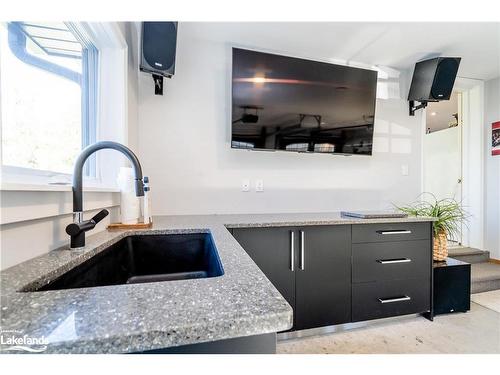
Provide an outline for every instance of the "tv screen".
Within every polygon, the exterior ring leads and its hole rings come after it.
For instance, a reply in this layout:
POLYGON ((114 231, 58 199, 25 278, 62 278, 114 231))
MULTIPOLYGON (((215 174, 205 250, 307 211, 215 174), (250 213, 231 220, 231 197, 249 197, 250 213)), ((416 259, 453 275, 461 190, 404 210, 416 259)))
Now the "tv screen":
POLYGON ((232 147, 242 149, 275 150, 337 154, 358 154, 371 155, 372 151, 377 79, 377 71, 283 56, 236 48, 232 50, 232 147))

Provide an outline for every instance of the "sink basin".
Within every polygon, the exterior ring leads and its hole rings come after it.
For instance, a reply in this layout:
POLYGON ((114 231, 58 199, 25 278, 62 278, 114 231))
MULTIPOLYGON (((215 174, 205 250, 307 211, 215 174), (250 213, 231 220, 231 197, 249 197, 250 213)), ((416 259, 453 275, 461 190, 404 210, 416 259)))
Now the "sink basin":
POLYGON ((223 275, 223 269, 217 251, 210 233, 191 233, 187 234, 133 235, 124 238, 102 251, 98 254, 55 279, 46 285, 36 290, 40 291, 80 288, 139 283, 214 277, 223 275))

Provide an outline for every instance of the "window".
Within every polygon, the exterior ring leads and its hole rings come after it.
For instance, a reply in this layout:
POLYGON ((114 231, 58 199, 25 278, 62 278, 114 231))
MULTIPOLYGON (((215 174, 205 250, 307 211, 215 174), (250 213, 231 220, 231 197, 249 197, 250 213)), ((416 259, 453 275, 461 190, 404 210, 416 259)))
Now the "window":
POLYGON ((298 151, 307 152, 308 150, 309 144, 307 143, 294 143, 286 145, 286 150, 291 151, 298 151))
MULTIPOLYGON (((83 146, 96 142, 98 50, 79 30, 78 26, 70 23, 41 23, 11 22, 0 28, 0 63, 2 167, 14 168, 35 173, 47 172, 71 174, 74 162, 83 146)), ((86 164, 86 176, 95 176, 95 159, 89 159, 86 164)))

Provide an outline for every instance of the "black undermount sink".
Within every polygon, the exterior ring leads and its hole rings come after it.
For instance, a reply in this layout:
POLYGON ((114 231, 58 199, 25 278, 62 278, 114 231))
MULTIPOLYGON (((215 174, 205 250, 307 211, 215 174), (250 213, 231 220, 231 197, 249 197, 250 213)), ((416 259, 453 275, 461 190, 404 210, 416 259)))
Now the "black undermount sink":
POLYGON ((37 290, 42 291, 92 287, 126 284, 178 280, 213 277, 220 276, 224 273, 217 251, 210 233, 191 233, 187 234, 133 235, 124 238, 67 272, 37 290))

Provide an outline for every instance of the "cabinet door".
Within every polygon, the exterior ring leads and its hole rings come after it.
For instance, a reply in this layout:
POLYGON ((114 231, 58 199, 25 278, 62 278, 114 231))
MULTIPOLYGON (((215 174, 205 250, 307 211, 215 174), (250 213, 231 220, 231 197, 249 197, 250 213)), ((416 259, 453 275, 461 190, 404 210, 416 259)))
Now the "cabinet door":
POLYGON ((351 230, 349 225, 338 225, 336 226, 318 226, 302 228, 298 233, 299 240, 298 261, 296 275, 296 329, 305 329, 349 322, 351 318, 351 230))
MULTIPOLYGON (((292 268, 292 261, 295 269, 296 265, 295 259, 292 260, 292 232, 295 239, 297 232, 292 228, 234 228, 233 235, 243 248, 287 301, 295 310, 295 274, 292 268)), ((297 250, 297 241, 295 240, 294 247, 295 254, 297 250)))

